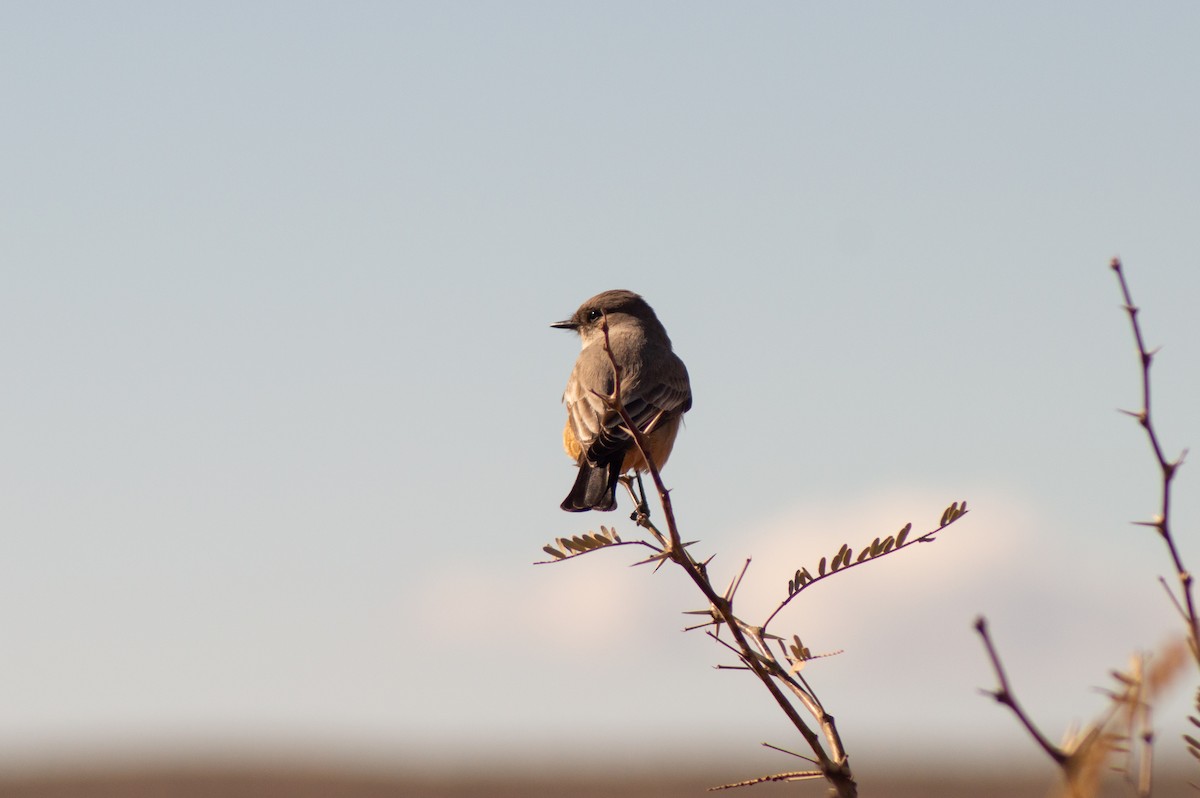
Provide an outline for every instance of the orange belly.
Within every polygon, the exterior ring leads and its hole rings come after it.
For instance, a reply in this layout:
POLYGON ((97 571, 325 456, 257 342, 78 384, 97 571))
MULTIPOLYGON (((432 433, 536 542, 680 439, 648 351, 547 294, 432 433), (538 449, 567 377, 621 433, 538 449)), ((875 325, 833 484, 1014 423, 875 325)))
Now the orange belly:
MULTIPOLYGON (((661 422, 659 426, 645 438, 650 457, 661 471, 672 451, 681 420, 681 415, 675 415, 661 422)), ((563 444, 566 453, 580 464, 583 459, 583 447, 576 437, 569 420, 563 429, 563 444)), ((631 445, 624 458, 621 469, 622 473, 632 470, 644 472, 649 470, 636 445, 631 445)))
MULTIPOLYGON (((667 461, 671 453, 681 420, 681 415, 677 414, 666 419, 645 438, 649 456, 660 471, 667 461)), ((649 470, 637 446, 633 445, 627 452, 622 464, 622 473, 632 470, 645 472, 649 470)))

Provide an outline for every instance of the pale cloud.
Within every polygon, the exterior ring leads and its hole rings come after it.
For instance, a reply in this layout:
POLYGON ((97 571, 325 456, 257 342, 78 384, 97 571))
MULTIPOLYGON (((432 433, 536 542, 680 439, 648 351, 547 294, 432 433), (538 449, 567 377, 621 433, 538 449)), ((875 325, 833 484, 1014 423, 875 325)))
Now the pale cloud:
MULTIPOLYGON (((518 574, 501 572, 481 562, 457 561, 452 566, 429 572, 416 584, 421 625, 433 639, 449 643, 469 629, 473 639, 507 648, 535 646, 553 656, 593 653, 655 630, 661 632, 661 608, 646 615, 661 581, 673 584, 671 568, 651 580, 648 569, 627 567, 645 552, 631 548, 589 554, 569 562, 538 566, 518 574)), ((777 632, 801 619, 805 628, 846 645, 861 634, 871 634, 871 607, 881 602, 917 613, 919 607, 940 602, 962 590, 1000 581, 1002 573, 1018 561, 1022 544, 1035 532, 1020 498, 996 494, 980 496, 985 512, 972 512, 939 535, 938 540, 858 567, 814 587, 779 616, 777 632)), ((787 581, 802 564, 815 573, 820 556, 831 556, 844 541, 857 550, 874 537, 896 533, 905 522, 913 521, 911 539, 936 526, 948 499, 929 490, 895 488, 849 499, 802 503, 738 532, 733 550, 722 550, 712 573, 714 582, 723 589, 738 564, 750 556, 753 562, 737 596, 739 614, 748 621, 760 622, 786 594, 787 581)), ((712 553, 703 540, 696 545, 698 557, 712 553)), ((632 539, 637 532, 627 528, 623 536, 632 539)))
POLYGON ((631 570, 617 552, 596 552, 569 562, 537 566, 519 574, 501 573, 480 563, 456 561, 452 567, 431 572, 418 584, 419 618, 425 633, 444 643, 460 638, 462 630, 469 630, 474 641, 510 648, 533 646, 555 658, 599 651, 629 636, 645 603, 644 572, 631 570))
MULTIPOLYGON (((1044 507, 1015 491, 985 487, 970 489, 969 514, 937 535, 937 540, 869 562, 810 587, 778 615, 770 630, 778 634, 798 633, 815 653, 846 649, 846 659, 888 663, 888 668, 918 683, 928 679, 927 668, 938 668, 944 686, 961 680, 955 690, 965 697, 973 686, 987 685, 992 677, 971 624, 977 616, 987 615, 1013 667, 1046 675, 1051 665, 1062 670, 1042 685, 1027 687, 1047 705, 1063 700, 1053 692, 1067 683, 1086 697, 1087 687, 1103 680, 1106 668, 1124 664, 1131 652, 1161 643, 1176 634, 1166 598, 1158 591, 1153 572, 1129 561, 1129 548, 1098 537, 1093 546, 1081 549, 1067 510, 1044 507), (1113 590, 1112 576, 1125 568, 1138 572, 1113 590)), ((849 498, 800 504, 745 531, 741 548, 754 559, 738 596, 739 616, 760 623, 786 595, 788 581, 801 564, 814 571, 821 556, 831 557, 844 542, 856 549, 913 521, 912 538, 935 527, 950 498, 927 489, 897 487, 849 498)), ((1155 560, 1154 539, 1132 542, 1134 552, 1155 560)))
MULTIPOLYGON (((1153 616, 1163 621, 1147 636, 1154 643, 1171 620, 1151 575, 1121 591, 1105 590, 1094 577, 1121 567, 1119 557, 1102 544, 1080 554, 1060 514, 1013 490, 986 486, 969 488, 970 513, 926 543, 856 566, 809 588, 775 618, 770 631, 789 636, 796 632, 816 653, 845 649, 848 656, 877 660, 909 645, 936 651, 946 666, 965 668, 984 683, 989 676, 971 623, 981 613, 994 618, 997 634, 1011 642, 1014 658, 1113 663, 1142 643, 1122 631, 1153 616), (1108 649, 1113 636, 1123 641, 1117 650, 1108 649)), ((503 571, 482 562, 456 561, 453 566, 428 572, 417 585, 420 624, 432 640, 451 644, 465 635, 503 655, 534 651, 550 662, 641 644, 699 618, 677 614, 703 604, 686 580, 670 564, 658 574, 628 565, 644 553, 638 548, 592 553, 569 562, 503 571)), ((761 623, 786 596, 788 580, 801 565, 815 573, 820 557, 831 557, 844 542, 855 550, 912 522, 911 540, 936 527, 952 497, 928 488, 899 485, 876 491, 800 503, 718 540, 709 538, 696 544, 695 555, 719 554, 710 569, 714 583, 723 590, 748 556, 753 560, 736 598, 736 611, 746 622, 761 623)), ((914 655, 912 668, 928 667, 928 658, 914 655)), ((637 535, 628 523, 621 531, 627 540, 637 535)))
MULTIPOLYGON (((1123 666, 1131 652, 1165 640, 1173 621, 1151 573, 1114 591, 1096 577, 1136 567, 1122 560, 1122 550, 1097 534, 1096 545, 1080 552, 1069 509, 1054 510, 1011 488, 969 487, 970 512, 931 542, 856 567, 811 587, 776 618, 770 631, 788 636, 796 632, 815 654, 843 651, 840 656, 811 663, 808 674, 824 700, 858 711, 869 705, 871 722, 856 729, 859 738, 890 751, 916 715, 929 719, 930 734, 945 743, 973 747, 970 737, 1001 729, 1008 739, 1021 739, 978 690, 993 686, 994 676, 971 622, 985 613, 1019 689, 1053 733, 1091 715, 1103 703, 1090 688, 1105 683, 1108 667, 1123 666)), ((453 646, 467 638, 493 659, 526 664, 525 675, 540 686, 560 681, 565 668, 585 658, 608 672, 639 668, 648 659, 675 667, 698 688, 709 663, 734 661, 721 646, 698 647, 678 627, 699 619, 677 613, 701 605, 692 586, 670 564, 655 576, 648 569, 628 567, 642 552, 637 548, 592 553, 562 564, 497 568, 485 562, 456 561, 452 567, 429 571, 419 583, 418 616, 428 641, 453 646)), ((898 485, 882 490, 800 503, 728 535, 709 535, 695 546, 696 556, 719 555, 709 570, 722 590, 747 556, 754 558, 736 598, 737 613, 748 622, 761 622, 785 595, 788 579, 801 564, 811 568, 846 542, 855 549, 912 521, 911 539, 935 527, 952 497, 927 488, 898 485)), ((592 712, 604 714, 604 701, 621 701, 598 687, 592 712)), ((1152 539, 1133 546, 1154 556, 1152 539)), ((633 539, 637 531, 625 523, 622 537, 633 539)))

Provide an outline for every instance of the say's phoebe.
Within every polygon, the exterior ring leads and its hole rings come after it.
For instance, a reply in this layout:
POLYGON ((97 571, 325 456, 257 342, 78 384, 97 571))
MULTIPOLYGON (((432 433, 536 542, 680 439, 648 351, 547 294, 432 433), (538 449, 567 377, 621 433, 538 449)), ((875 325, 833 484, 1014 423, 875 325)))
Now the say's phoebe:
POLYGON ((630 470, 647 471, 647 466, 620 416, 602 399, 613 395, 614 375, 601 325, 607 318, 609 347, 620 370, 620 398, 624 407, 646 439, 649 456, 660 469, 670 455, 683 413, 690 409, 692 400, 686 365, 673 353, 670 339, 650 306, 638 295, 628 290, 609 290, 584 302, 570 319, 550 325, 555 328, 575 330, 581 337, 582 348, 562 397, 568 411, 563 435, 564 449, 580 466, 574 485, 560 507, 568 512, 616 510, 615 487, 620 475, 630 470))

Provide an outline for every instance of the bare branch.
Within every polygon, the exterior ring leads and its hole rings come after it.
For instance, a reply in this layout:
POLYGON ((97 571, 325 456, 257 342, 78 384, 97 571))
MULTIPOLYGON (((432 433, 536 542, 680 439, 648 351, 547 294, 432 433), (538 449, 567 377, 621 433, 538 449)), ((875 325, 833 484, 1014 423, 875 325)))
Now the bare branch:
MULTIPOLYGON (((615 375, 611 406, 621 417, 653 480, 666 521, 667 529, 664 553, 681 567, 710 603, 715 618, 729 628, 740 657, 760 681, 812 750, 823 775, 840 798, 856 798, 857 786, 851 774, 848 761, 833 723, 821 725, 825 738, 835 742, 833 756, 822 746, 821 738, 804 720, 776 683, 775 678, 783 672, 768 651, 765 659, 753 649, 747 639, 742 622, 733 614, 733 600, 716 592, 703 568, 688 553, 680 536, 669 492, 662 480, 657 464, 651 456, 645 437, 621 402, 620 371, 610 346, 608 322, 605 316, 601 326, 604 337, 604 346, 615 375)), ((639 507, 635 517, 637 523, 647 529, 654 529, 645 508, 639 507)), ((815 702, 803 694, 799 697, 815 718, 824 719, 815 702)))
POLYGON ((1110 265, 1117 277, 1124 301, 1124 309, 1128 315, 1141 367, 1142 409, 1130 413, 1144 429, 1161 473, 1160 510, 1152 522, 1142 524, 1154 527, 1159 533, 1168 549, 1179 583, 1182 600, 1174 602, 1183 606, 1193 658, 1200 667, 1200 622, 1193 593, 1193 577, 1184 565, 1171 531, 1170 514, 1172 503, 1172 482, 1186 455, 1186 450, 1174 461, 1169 460, 1164 453, 1152 416, 1150 368, 1158 349, 1150 350, 1146 346, 1138 315, 1139 309, 1134 303, 1120 260, 1114 257, 1110 265))
MULTIPOLYGON (((857 788, 834 717, 828 713, 800 671, 810 661, 830 654, 815 655, 794 635, 790 646, 782 637, 766 632, 765 626, 747 624, 734 613, 734 602, 751 562, 747 559, 722 593, 717 590, 707 574, 711 556, 698 562, 688 550, 694 541, 682 541, 669 492, 665 486, 646 440, 659 420, 658 416, 640 429, 622 402, 622 371, 610 346, 608 318, 601 319, 604 349, 614 376, 611 395, 596 394, 620 420, 619 429, 637 450, 654 485, 665 520, 665 531, 652 522, 640 471, 634 476, 621 477, 636 507, 631 519, 659 544, 647 540, 621 541, 614 531, 601 527, 601 532, 557 540, 544 550, 558 561, 618 545, 644 545, 654 553, 636 564, 656 563, 656 569, 669 561, 681 568, 704 595, 709 607, 686 614, 705 616, 700 623, 686 627, 687 631, 702 629, 735 656, 738 664, 717 664, 717 669, 748 671, 756 676, 812 751, 813 757, 801 756, 815 769, 764 776, 714 789, 724 789, 768 782, 824 778, 837 798, 856 798, 857 788), (773 640, 779 643, 778 655, 768 643, 773 640), (815 727, 801 714, 806 712, 815 722, 815 727), (729 630, 728 640, 722 637, 724 627, 729 630)), ((850 547, 843 545, 832 559, 828 573, 842 571, 905 547, 911 524, 896 535, 874 541, 859 551, 857 561, 850 547)), ((933 541, 934 535, 966 514, 966 503, 954 503, 944 511, 939 527, 908 543, 933 541)), ((824 559, 816 578, 796 576, 787 598, 767 620, 771 619, 809 584, 828 575, 824 559)))
POLYGON ((1013 693, 997 651, 989 635, 986 618, 980 616, 975 623, 975 629, 980 636, 990 659, 999 684, 996 690, 983 692, 1011 710, 1039 746, 1060 766, 1064 766, 1069 758, 1066 752, 1049 742, 1021 707, 1013 693))

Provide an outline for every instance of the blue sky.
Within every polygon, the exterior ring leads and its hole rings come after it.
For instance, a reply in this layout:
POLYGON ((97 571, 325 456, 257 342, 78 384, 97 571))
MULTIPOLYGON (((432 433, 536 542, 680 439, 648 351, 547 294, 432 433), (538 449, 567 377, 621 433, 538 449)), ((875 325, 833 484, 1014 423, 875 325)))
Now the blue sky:
MULTIPOLYGON (((752 556, 746 608, 771 606, 796 566, 904 524, 932 525, 948 502, 967 498, 974 512, 939 543, 821 586, 780 622, 816 650, 847 650, 811 672, 858 761, 896 753, 919 712, 923 737, 971 754, 1037 756, 1011 719, 976 693, 993 679, 969 623, 986 612, 1026 701, 1053 734, 1102 706, 1089 688, 1176 629, 1155 578, 1169 566, 1156 540, 1127 523, 1155 512, 1155 472, 1137 426, 1113 410, 1137 404, 1137 367, 1108 259, 1124 257, 1151 342, 1166 345, 1155 374, 1160 426, 1171 450, 1200 445, 1200 329, 1194 312, 1200 289, 1200 108, 1194 100, 1200 10, 1188 3, 959 4, 475 3, 259 3, 13 3, 0 10, 0 261, 3 265, 0 494, 6 553, 0 562, 6 654, 0 686, 0 761, 10 768, 102 756, 287 755, 298 751, 395 763, 478 744, 513 762, 535 762, 566 738, 600 754, 753 750, 759 740, 793 743, 757 687, 711 667, 725 655, 702 636, 677 632, 697 600, 678 575, 630 570, 621 551, 535 569, 544 542, 604 522, 633 533, 622 512, 599 518, 558 511, 574 472, 559 448, 560 395, 578 344, 549 325, 604 288, 633 288, 655 306, 691 372, 696 404, 667 471, 686 536, 717 556, 721 580, 752 556)), ((1196 561, 1197 484, 1189 466, 1180 476, 1176 522, 1186 558, 1196 561)), ((1159 717, 1176 731, 1193 678, 1159 717)))

